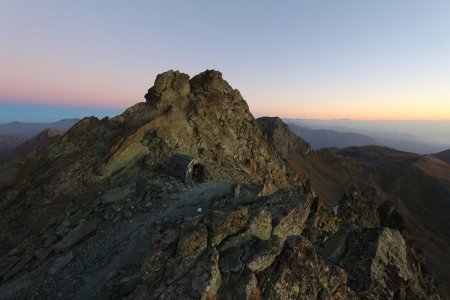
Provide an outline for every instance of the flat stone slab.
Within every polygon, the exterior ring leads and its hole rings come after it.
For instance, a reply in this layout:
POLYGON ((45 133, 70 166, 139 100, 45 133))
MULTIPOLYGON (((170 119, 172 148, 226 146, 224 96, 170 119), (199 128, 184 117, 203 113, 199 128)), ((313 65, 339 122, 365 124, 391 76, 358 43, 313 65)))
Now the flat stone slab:
POLYGON ((54 245, 53 250, 57 253, 61 253, 66 251, 70 249, 77 244, 83 240, 88 236, 93 233, 97 230, 97 221, 93 220, 80 224, 67 234, 64 238, 54 245))

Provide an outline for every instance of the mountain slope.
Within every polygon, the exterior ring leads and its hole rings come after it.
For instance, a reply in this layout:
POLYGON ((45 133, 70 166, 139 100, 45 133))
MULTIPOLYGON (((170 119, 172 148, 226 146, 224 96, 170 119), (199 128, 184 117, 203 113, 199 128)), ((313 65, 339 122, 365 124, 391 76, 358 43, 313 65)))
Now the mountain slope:
POLYGON ((450 163, 450 150, 446 150, 436 154, 434 154, 434 156, 448 163, 450 163))
POLYGON ((206 71, 192 78, 180 72, 169 71, 158 76, 146 95, 147 103, 139 103, 113 119, 84 118, 60 138, 4 169, 0 182, 0 299, 121 299, 312 299, 440 298, 440 288, 422 258, 404 237, 402 219, 391 205, 378 206, 376 202, 350 187, 338 201, 339 210, 331 210, 322 203, 313 190, 290 170, 297 156, 305 160, 316 154, 277 119, 256 122, 238 91, 231 88, 218 71, 206 71), (206 174, 189 180, 169 175, 168 165, 193 174, 206 168, 206 174), (279 128, 263 133, 271 124, 278 124, 279 128), (289 151, 297 152, 292 158, 289 151), (189 163, 183 165, 187 156, 189 163))
POLYGON ((371 181, 373 185, 378 187, 385 193, 385 197, 394 202, 410 228, 409 234, 424 251, 425 255, 428 259, 441 279, 450 293, 450 274, 446 265, 450 264, 450 254, 446 245, 450 244, 450 235, 447 230, 450 226, 450 221, 447 217, 450 213, 450 164, 445 163, 438 159, 427 156, 422 156, 386 148, 374 147, 355 147, 339 150, 339 154, 349 157, 364 164, 366 169, 367 179, 371 181))
POLYGON ((4 134, 0 134, 0 154, 13 148, 19 145, 27 140, 27 138, 23 136, 18 135, 4 134))
MULTIPOLYGON (((445 245, 450 243, 450 237, 445 229, 450 227, 450 223, 447 217, 450 213, 450 166, 434 158, 377 146, 364 146, 339 149, 316 150, 307 156, 295 151, 288 153, 289 166, 300 175, 309 179, 314 190, 319 196, 323 203, 331 207, 337 205, 346 194, 349 188, 358 190, 369 199, 379 204, 387 203, 391 201, 404 219, 406 227, 405 236, 410 237, 419 248, 423 249, 425 255, 447 288, 450 286, 450 274, 445 266, 450 263, 450 254, 445 245)), ((280 135, 274 139, 279 140, 291 134, 285 132, 286 128, 274 121, 272 126, 278 126, 278 130, 270 129, 280 135)))
POLYGON ((50 129, 46 129, 40 133, 32 138, 23 142, 16 147, 7 151, 0 153, 0 164, 10 163, 32 152, 42 148, 55 141, 61 136, 62 136, 63 132, 55 130, 50 129))
POLYGON ((6 170, 0 180, 1 208, 12 214, 18 213, 14 220, 2 219, 0 223, 2 229, 3 253, 9 245, 15 244, 32 232, 40 230, 36 223, 42 221, 41 227, 52 221, 46 216, 65 209, 68 202, 81 205, 100 191, 112 186, 126 184, 138 178, 145 179, 161 169, 173 153, 183 153, 199 157, 208 163, 208 171, 210 178, 241 182, 258 181, 263 184, 262 193, 267 193, 287 184, 286 168, 271 144, 267 141, 238 91, 231 88, 218 71, 206 71, 189 80, 188 75, 171 71, 159 75, 146 97, 149 102, 137 104, 115 118, 99 120, 93 117, 83 119, 44 151, 40 151, 33 157, 18 163, 6 170), (9 233, 9 228, 23 228, 15 235, 9 233), (22 209, 24 203, 33 208, 34 212, 22 209), (8 237, 3 236, 8 232, 8 237))
MULTIPOLYGON (((30 142, 17 151, 14 149, 23 143, 48 129, 62 132, 66 131, 74 125, 80 119, 65 119, 57 122, 47 123, 31 123, 13 122, 5 124, 0 124, 0 154, 3 158, 3 163, 11 161, 19 157, 24 148, 30 147, 30 142)), ((35 141, 31 143, 37 142, 35 141)))
POLYGON ((362 173, 360 166, 345 158, 335 154, 334 149, 328 149, 309 151, 306 152, 297 148, 289 147, 289 151, 286 151, 285 141, 290 141, 289 144, 305 144, 309 146, 304 140, 291 130, 289 123, 287 127, 282 120, 278 118, 258 118, 258 123, 265 124, 262 128, 264 129, 267 135, 273 142, 278 151, 287 162, 289 167, 297 173, 302 178, 309 181, 314 190, 319 196, 322 202, 330 206, 334 206, 338 203, 350 182, 360 177, 362 173))
POLYGON ((0 134, 6 134, 24 136, 22 137, 30 138, 38 134, 47 128, 59 131, 66 131, 72 127, 76 123, 80 120, 78 119, 64 119, 56 122, 44 123, 35 123, 13 122, 4 124, 0 124, 0 134))

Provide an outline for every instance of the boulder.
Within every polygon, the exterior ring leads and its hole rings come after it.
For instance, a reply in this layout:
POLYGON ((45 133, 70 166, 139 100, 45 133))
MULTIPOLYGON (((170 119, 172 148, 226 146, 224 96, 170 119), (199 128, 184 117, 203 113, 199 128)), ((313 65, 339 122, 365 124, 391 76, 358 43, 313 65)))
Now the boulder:
POLYGON ((285 243, 285 247, 280 255, 283 258, 277 260, 277 264, 274 264, 263 272, 258 282, 258 287, 263 292, 263 299, 356 299, 355 293, 348 289, 346 284, 347 278, 345 271, 337 267, 330 268, 326 265, 321 257, 316 253, 313 245, 307 240, 302 237, 289 237, 285 243))
POLYGON ((270 266, 280 254, 283 248, 284 241, 285 240, 277 236, 273 236, 272 238, 266 241, 258 241, 252 245, 253 250, 251 255, 247 262, 247 266, 251 271, 256 272, 260 272, 264 270, 270 266))
POLYGON ((214 248, 212 248, 201 256, 195 266, 186 274, 178 280, 167 285, 164 281, 158 281, 152 293, 155 298, 160 299, 215 299, 222 282, 221 274, 218 266, 219 254, 214 248))
POLYGON ((411 284, 407 283, 413 278, 407 257, 406 244, 400 233, 396 230, 388 228, 379 228, 375 229, 366 229, 353 231, 349 234, 346 253, 341 262, 342 266, 349 274, 351 280, 349 282, 350 287, 362 295, 371 298, 392 298, 396 295, 400 295, 411 284))
POLYGON ((370 194, 361 194, 356 190, 351 188, 347 191, 346 191, 339 203, 337 216, 341 219, 342 223, 355 225, 364 228, 375 228, 380 226, 380 222, 377 211, 377 203, 375 198, 370 194))
POLYGON ((249 229, 249 233, 254 236, 262 240, 267 240, 270 238, 272 230, 272 220, 270 212, 266 209, 265 208, 257 212, 251 219, 249 229))
POLYGON ((210 217, 208 222, 211 228, 212 236, 211 240, 212 246, 218 245, 227 237, 237 233, 245 228, 248 222, 248 210, 246 207, 242 207, 225 215, 219 212, 214 212, 210 217))
POLYGON ((248 300, 263 299, 260 291, 257 284, 258 284, 257 278, 255 274, 249 270, 247 268, 241 272, 237 273, 227 274, 227 276, 222 278, 222 285, 218 293, 219 293, 220 299, 232 300, 235 299, 246 299, 248 300))
POLYGON ((271 213, 275 224, 273 228, 273 235, 276 235, 283 239, 287 238, 289 236, 302 234, 301 233, 304 227, 307 219, 309 215, 311 204, 311 200, 302 199, 297 201, 292 205, 286 205, 282 206, 274 207, 271 213))

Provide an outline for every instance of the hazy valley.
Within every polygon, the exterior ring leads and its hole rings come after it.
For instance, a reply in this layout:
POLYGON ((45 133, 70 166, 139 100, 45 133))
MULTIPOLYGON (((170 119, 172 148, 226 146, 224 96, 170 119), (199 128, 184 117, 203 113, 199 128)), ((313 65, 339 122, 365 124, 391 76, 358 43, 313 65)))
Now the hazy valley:
POLYGON ((311 144, 315 150, 316 149, 331 147, 343 147, 372 145, 383 146, 403 151, 421 154, 430 154, 444 151, 450 148, 450 122, 442 121, 363 121, 341 120, 308 120, 286 119, 285 120, 292 130, 311 144))

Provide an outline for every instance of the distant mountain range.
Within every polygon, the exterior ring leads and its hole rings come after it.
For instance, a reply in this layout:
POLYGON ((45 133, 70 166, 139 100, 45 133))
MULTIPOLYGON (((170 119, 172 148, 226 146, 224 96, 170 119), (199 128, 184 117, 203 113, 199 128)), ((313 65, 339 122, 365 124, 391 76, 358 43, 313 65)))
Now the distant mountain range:
POLYGON ((425 154, 436 153, 448 148, 449 148, 449 145, 441 144, 437 144, 419 140, 411 136, 405 134, 391 133, 369 133, 363 134, 355 132, 346 132, 328 129, 318 129, 300 125, 290 120, 287 120, 287 124, 291 130, 300 136, 311 145, 313 149, 330 148, 334 147, 338 148, 342 148, 354 146, 360 146, 373 145, 389 147, 399 150, 420 154, 425 154))
POLYGON ((4 124, 0 124, 0 135, 11 135, 22 136, 26 138, 30 138, 36 135, 46 129, 49 129, 61 131, 66 131, 72 127, 76 123, 81 119, 64 119, 56 122, 42 123, 35 123, 13 122, 4 124))
POLYGON ((73 125, 79 121, 79 119, 64 119, 56 122, 44 123, 33 123, 13 122, 5 124, 0 124, 0 163, 8 162, 18 157, 29 153, 30 151, 46 144, 53 139, 56 134, 55 133, 61 134, 70 129, 73 125), (44 137, 52 137, 48 139, 44 137))
POLYGON ((56 130, 56 131, 65 132, 81 119, 65 119, 57 122, 45 123, 33 123, 13 122, 4 124, 0 124, 0 153, 10 150, 18 146, 23 143, 47 129, 56 130))

